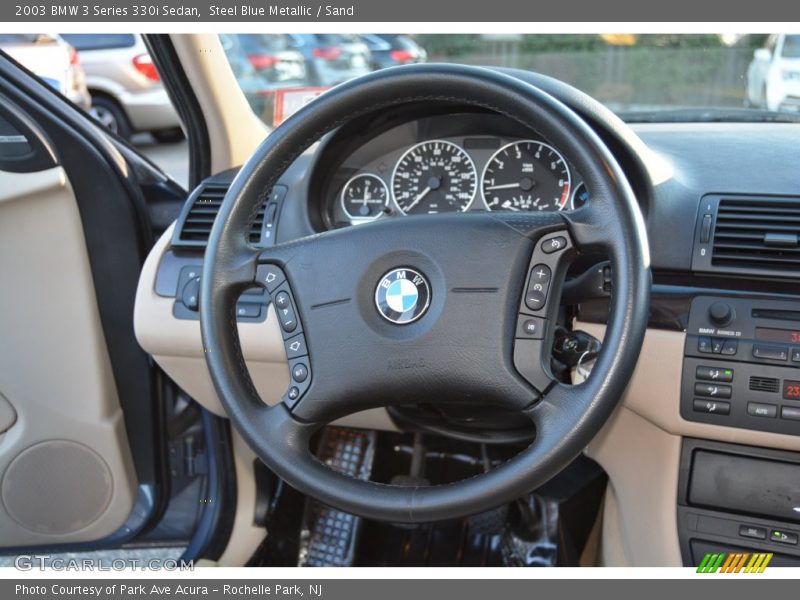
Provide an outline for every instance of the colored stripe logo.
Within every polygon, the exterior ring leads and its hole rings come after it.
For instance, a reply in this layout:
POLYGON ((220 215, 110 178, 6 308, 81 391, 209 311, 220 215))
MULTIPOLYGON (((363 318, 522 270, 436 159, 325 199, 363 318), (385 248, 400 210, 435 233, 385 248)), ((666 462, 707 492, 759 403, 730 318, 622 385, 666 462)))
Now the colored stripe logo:
POLYGON ((697 569, 697 573, 763 573, 773 557, 773 553, 707 553, 704 557, 697 569))

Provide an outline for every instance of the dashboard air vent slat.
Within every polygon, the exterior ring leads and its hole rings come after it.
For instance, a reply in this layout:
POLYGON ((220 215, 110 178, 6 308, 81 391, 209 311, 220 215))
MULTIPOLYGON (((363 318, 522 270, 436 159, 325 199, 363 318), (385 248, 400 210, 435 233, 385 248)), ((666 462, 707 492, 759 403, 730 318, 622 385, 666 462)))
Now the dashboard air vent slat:
POLYGON ((752 391, 756 391, 773 393, 777 393, 779 390, 779 383, 778 379, 766 377, 751 376, 749 382, 749 389, 752 391))
MULTIPOLYGON (((206 245, 214 222, 229 187, 222 185, 206 184, 195 197, 190 207, 178 224, 178 232, 173 241, 173 246, 202 247, 206 245)), ((261 240, 265 212, 263 205, 256 215, 249 236, 250 242, 257 245, 261 240)))
POLYGON ((712 262, 714 266, 775 271, 797 271, 800 267, 800 201, 793 199, 732 199, 722 198, 719 202, 713 239, 712 262))

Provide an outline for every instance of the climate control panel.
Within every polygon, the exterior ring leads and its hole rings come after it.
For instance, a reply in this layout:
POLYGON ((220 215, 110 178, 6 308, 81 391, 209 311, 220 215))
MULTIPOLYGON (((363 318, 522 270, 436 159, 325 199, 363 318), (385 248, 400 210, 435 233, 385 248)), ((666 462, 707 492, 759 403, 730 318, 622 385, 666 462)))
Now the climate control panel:
POLYGON ((800 306, 791 302, 737 298, 696 297, 692 302, 687 329, 681 388, 681 415, 685 420, 796 435, 800 434, 800 306))

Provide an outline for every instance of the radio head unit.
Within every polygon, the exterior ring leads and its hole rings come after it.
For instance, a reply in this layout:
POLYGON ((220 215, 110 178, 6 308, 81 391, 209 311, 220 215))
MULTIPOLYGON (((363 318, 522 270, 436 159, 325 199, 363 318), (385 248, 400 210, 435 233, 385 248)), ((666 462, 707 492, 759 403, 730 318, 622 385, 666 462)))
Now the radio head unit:
POLYGON ((795 435, 800 433, 800 311, 793 302, 740 298, 701 296, 693 300, 689 314, 681 384, 681 415, 685 420, 795 435))

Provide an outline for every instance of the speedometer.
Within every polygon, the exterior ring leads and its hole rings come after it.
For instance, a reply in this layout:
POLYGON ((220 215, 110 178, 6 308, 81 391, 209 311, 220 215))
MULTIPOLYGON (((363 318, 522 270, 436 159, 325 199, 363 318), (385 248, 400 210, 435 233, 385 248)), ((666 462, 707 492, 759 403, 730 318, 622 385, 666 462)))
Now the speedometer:
POLYGON ((499 149, 489 160, 484 170, 481 185, 482 194, 487 207, 491 210, 526 211, 559 211, 568 206, 570 195, 570 170, 565 160, 557 150, 542 141, 524 140, 508 144, 499 149))
POLYGON ((473 161, 465 151, 454 143, 442 140, 432 140, 415 145, 404 153, 395 167, 392 177, 392 193, 398 207, 404 214, 416 214, 463 211, 467 209, 475 196, 477 184, 477 173, 473 161))

